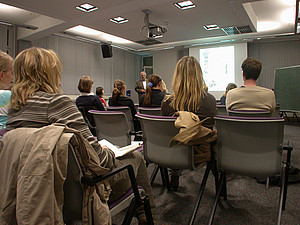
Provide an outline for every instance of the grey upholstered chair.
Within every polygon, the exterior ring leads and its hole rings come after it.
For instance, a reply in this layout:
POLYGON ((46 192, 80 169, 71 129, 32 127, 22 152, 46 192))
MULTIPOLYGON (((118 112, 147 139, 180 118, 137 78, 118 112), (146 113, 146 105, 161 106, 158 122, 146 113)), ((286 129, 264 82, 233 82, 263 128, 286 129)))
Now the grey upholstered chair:
POLYGON ((228 115, 226 108, 226 105, 217 105, 217 115, 228 115))
POLYGON ((270 111, 266 110, 228 110, 228 114, 229 116, 244 117, 270 117, 271 115, 270 111))
POLYGON ((123 112, 126 116, 127 119, 130 126, 130 130, 133 131, 134 131, 134 125, 132 116, 130 108, 127 106, 110 106, 105 108, 109 111, 116 111, 123 112))
POLYGON ((215 116, 217 131, 218 129, 218 155, 217 166, 221 174, 216 197, 209 224, 212 224, 217 204, 219 200, 221 191, 226 189, 226 178, 228 173, 238 174, 253 177, 271 177, 277 175, 281 175, 282 180, 281 185, 280 200, 278 216, 278 224, 280 224, 282 210, 284 210, 286 201, 288 170, 290 162, 291 147, 283 148, 282 146, 283 142, 284 122, 283 118, 276 118, 264 117, 266 118, 246 117, 215 116), (282 150, 284 149, 288 150, 286 162, 282 162, 282 150))
POLYGON ((122 112, 116 111, 102 111, 90 110, 89 113, 93 115, 96 126, 96 132, 98 140, 105 139, 112 143, 121 147, 132 144, 131 143, 130 126, 127 119, 126 115, 122 112))
POLYGON ((141 114, 154 115, 161 116, 161 108, 159 107, 138 107, 138 109, 141 114))
MULTIPOLYGON (((166 184, 169 190, 168 175, 165 168, 180 169, 188 169, 193 170, 195 169, 194 162, 194 151, 192 146, 174 145, 176 146, 169 147, 169 142, 179 131, 179 129, 175 127, 174 123, 177 117, 156 116, 152 115, 138 114, 137 116, 141 122, 143 133, 144 156, 147 161, 156 164, 166 172, 162 172, 162 179, 166 184)), ((213 160, 208 162, 206 166, 206 170, 201 183, 198 198, 197 198, 192 216, 190 220, 190 224, 193 224, 202 198, 209 173, 212 169, 216 179, 216 184, 218 179, 215 164, 214 157, 212 156, 213 160)), ((153 181, 153 175, 149 180, 153 181)))
POLYGON ((82 224, 81 222, 82 218, 82 210, 84 190, 85 186, 92 186, 96 183, 108 178, 109 177, 124 170, 127 170, 131 184, 132 188, 126 193, 118 199, 111 203, 109 203, 109 207, 111 216, 113 216, 125 209, 128 208, 122 224, 129 225, 135 212, 136 208, 140 206, 144 206, 144 208, 147 220, 147 224, 153 224, 152 216, 148 197, 142 197, 140 195, 143 191, 143 189, 137 185, 133 169, 131 165, 127 165, 114 169, 108 173, 102 176, 96 177, 90 179, 85 177, 75 153, 73 147, 69 144, 68 155, 68 159, 67 176, 66 180, 64 184, 64 200, 63 213, 64 221, 66 225, 82 224))

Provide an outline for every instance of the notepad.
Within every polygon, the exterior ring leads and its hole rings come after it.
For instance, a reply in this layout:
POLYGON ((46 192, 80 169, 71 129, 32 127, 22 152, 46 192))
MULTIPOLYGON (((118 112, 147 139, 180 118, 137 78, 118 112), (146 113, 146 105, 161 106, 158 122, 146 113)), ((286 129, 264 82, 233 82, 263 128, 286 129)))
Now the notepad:
POLYGON ((105 146, 114 152, 116 158, 121 157, 139 148, 142 145, 139 143, 134 143, 130 145, 125 146, 120 148, 106 140, 107 139, 103 139, 97 142, 103 147, 105 146))

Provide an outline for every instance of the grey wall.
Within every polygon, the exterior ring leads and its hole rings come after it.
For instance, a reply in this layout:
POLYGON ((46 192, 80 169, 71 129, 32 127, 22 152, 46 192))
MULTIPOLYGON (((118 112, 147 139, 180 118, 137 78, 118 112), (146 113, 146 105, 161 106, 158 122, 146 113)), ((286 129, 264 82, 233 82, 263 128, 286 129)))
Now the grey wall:
POLYGON ((262 62, 263 66, 262 71, 257 83, 262 86, 270 88, 274 88, 274 70, 277 68, 292 66, 296 65, 300 65, 300 40, 294 40, 291 38, 288 40, 274 40, 264 41, 253 43, 248 43, 248 57, 254 57, 258 59, 262 62))
POLYGON ((189 54, 188 49, 183 49, 185 50, 179 49, 170 49, 172 50, 168 50, 158 51, 153 53, 153 72, 156 74, 160 75, 166 84, 167 88, 170 93, 172 92, 172 79, 177 61, 182 57, 189 54))
MULTIPOLYGON (((32 42, 32 46, 36 46, 51 49, 57 52, 63 62, 62 83, 62 89, 65 94, 79 94, 77 87, 80 77, 84 75, 91 76, 94 81, 93 92, 97 86, 103 86, 105 91, 105 95, 110 95, 113 88, 113 82, 117 79, 124 80, 128 89, 134 90, 136 80, 139 76, 139 71, 141 67, 140 63, 141 61, 140 56, 119 49, 113 48, 113 58, 103 58, 100 45, 77 40, 60 36, 52 35, 32 42)), ((132 90, 134 101, 136 97, 134 92, 132 90)))
POLYGON ((7 26, 1 25, 0 26, 0 50, 4 52, 7 52, 7 26))

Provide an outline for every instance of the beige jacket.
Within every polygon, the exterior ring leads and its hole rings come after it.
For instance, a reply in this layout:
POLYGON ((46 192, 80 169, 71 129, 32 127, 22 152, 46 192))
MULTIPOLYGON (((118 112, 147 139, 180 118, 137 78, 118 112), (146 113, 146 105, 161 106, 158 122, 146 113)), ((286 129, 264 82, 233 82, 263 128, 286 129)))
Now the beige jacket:
MULTIPOLYGON (((173 137, 170 141, 170 147, 174 145, 193 145, 195 154, 194 159, 194 163, 199 163, 209 161, 211 157, 210 143, 217 139, 217 130, 212 130, 201 125, 206 119, 200 121, 198 116, 191 112, 184 111, 180 111, 175 113, 176 116, 178 116, 175 122, 175 127, 180 129, 179 133, 173 137)), ((216 145, 214 145, 214 155, 216 160, 216 145)))
MULTIPOLYGON (((99 158, 94 150, 78 131, 69 128, 64 125, 54 124, 41 128, 19 128, 8 132, 4 136, 0 145, 0 162, 1 166, 0 175, 0 224, 24 224, 28 225, 39 224, 64 224, 62 212, 64 198, 63 191, 63 187, 67 172, 68 146, 70 142, 73 146, 77 156, 86 176, 103 175, 110 170, 99 166, 99 158)), ((92 224, 91 217, 93 213, 94 224, 111 224, 111 219, 107 203, 108 197, 110 193, 109 183, 103 182, 94 187, 88 187, 85 189, 82 215, 83 219, 83 224, 92 224)))

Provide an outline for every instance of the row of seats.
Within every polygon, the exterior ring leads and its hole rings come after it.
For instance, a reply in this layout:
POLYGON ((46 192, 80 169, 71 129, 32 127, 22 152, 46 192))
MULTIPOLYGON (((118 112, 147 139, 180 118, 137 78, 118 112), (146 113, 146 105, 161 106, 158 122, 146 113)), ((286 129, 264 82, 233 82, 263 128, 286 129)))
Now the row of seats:
MULTIPOLYGON (((226 183, 227 173, 235 173, 255 177, 271 177, 276 175, 280 175, 282 179, 278 215, 278 224, 280 224, 282 211, 285 207, 287 191, 287 186, 288 170, 290 162, 290 157, 292 148, 288 147, 283 147, 283 131, 284 120, 281 118, 268 117, 270 112, 262 111, 231 111, 229 116, 218 115, 215 117, 218 134, 218 153, 217 168, 214 160, 207 162, 206 170, 200 188, 199 194, 189 223, 193 225, 205 187, 209 172, 212 171, 215 176, 216 190, 216 197, 209 223, 212 224, 218 201, 222 195, 226 201, 226 183), (282 150, 288 150, 287 159, 283 161, 282 154, 282 150), (239 117, 242 115, 248 117, 239 117)), ((166 170, 163 168, 182 169, 189 169, 194 170, 194 155, 192 146, 177 146, 169 147, 169 140, 178 133, 178 129, 173 125, 176 118, 172 117, 158 116, 154 115, 138 114, 137 116, 141 123, 143 132, 144 150, 144 154, 146 161, 157 164, 157 168, 161 168, 163 178, 163 182, 168 188, 168 179, 166 170)), ((93 110, 88 111, 93 115, 96 125, 98 137, 104 138, 120 146, 126 145, 130 144, 130 126, 127 119, 125 107, 114 107, 115 110, 123 109, 119 111, 108 111, 102 112, 93 110)), ((151 177, 151 184, 152 182, 155 177, 151 177)))

